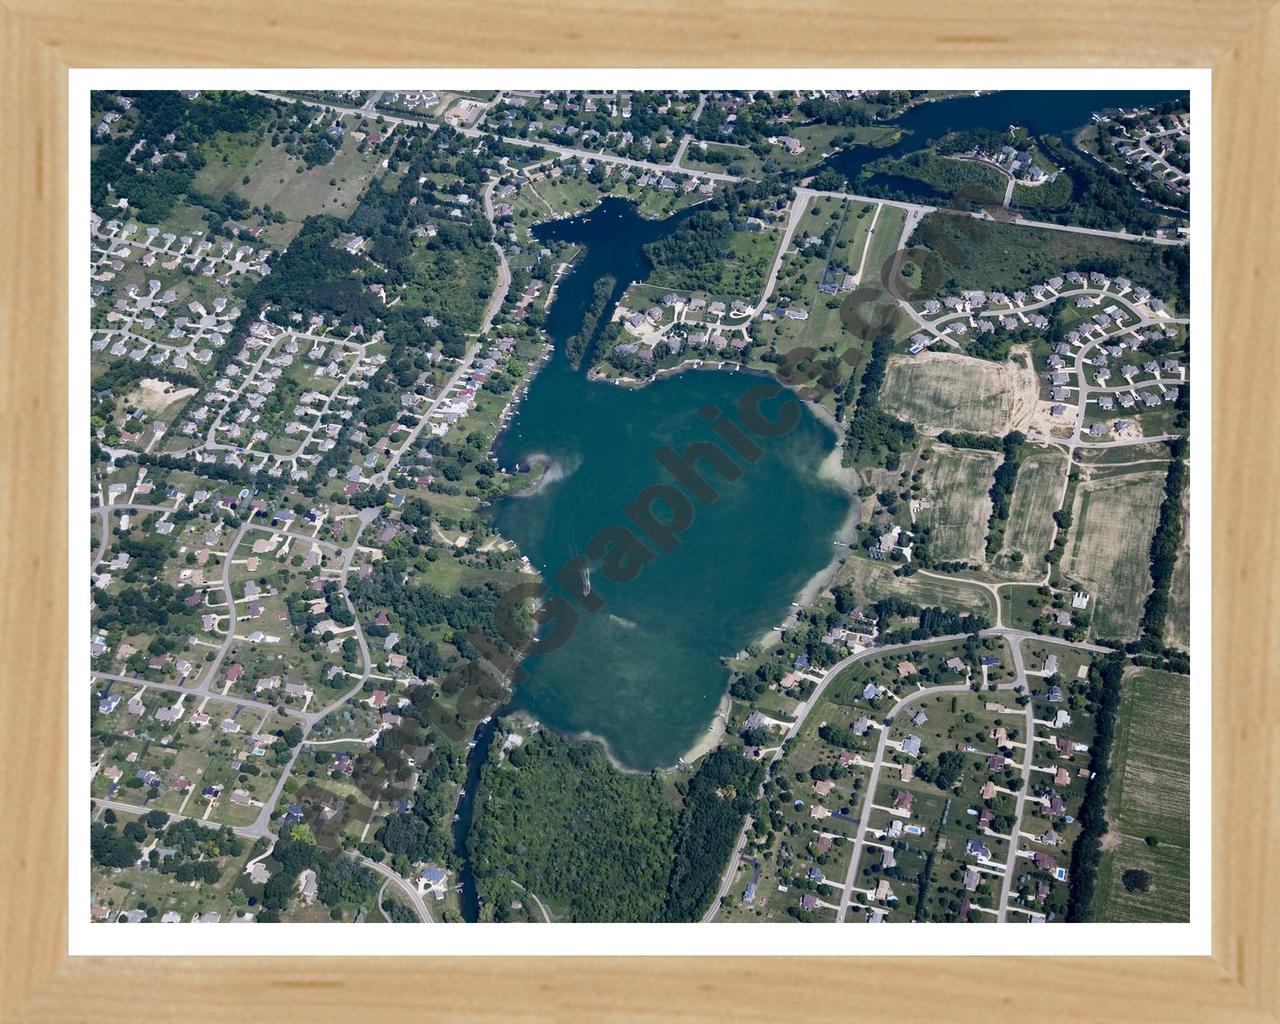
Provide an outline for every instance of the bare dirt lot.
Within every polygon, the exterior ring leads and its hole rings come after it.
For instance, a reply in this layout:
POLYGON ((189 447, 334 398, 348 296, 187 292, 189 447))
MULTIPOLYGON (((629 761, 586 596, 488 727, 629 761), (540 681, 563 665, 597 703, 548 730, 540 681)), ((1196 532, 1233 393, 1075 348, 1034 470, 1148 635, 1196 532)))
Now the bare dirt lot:
POLYGON ((882 396, 883 408, 912 422, 918 429, 934 433, 948 429, 1002 435, 1012 430, 1026 430, 1034 418, 1038 396, 1038 385, 1028 360, 1026 366, 1013 359, 998 363, 949 352, 926 351, 917 356, 893 355, 888 362, 882 396))
POLYGON ((185 399, 196 393, 197 389, 189 387, 183 388, 177 387, 169 382, 151 378, 144 378, 139 384, 126 398, 126 404, 133 405, 149 413, 157 413, 174 403, 185 399))

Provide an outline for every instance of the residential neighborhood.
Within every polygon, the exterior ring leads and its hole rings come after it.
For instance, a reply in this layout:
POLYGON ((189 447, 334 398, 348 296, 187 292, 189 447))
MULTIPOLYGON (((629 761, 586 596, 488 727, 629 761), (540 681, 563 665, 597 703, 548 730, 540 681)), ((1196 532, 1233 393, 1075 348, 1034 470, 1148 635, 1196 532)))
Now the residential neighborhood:
POLYGON ((96 923, 1041 923, 1185 921, 1189 912, 1190 415, 1198 311, 1190 303, 1188 218, 1190 111, 1184 95, 1065 92, 1048 113, 1038 93, 845 90, 456 89, 428 76, 407 89, 96 91, 92 98, 89 245, 89 658, 90 921, 96 923))

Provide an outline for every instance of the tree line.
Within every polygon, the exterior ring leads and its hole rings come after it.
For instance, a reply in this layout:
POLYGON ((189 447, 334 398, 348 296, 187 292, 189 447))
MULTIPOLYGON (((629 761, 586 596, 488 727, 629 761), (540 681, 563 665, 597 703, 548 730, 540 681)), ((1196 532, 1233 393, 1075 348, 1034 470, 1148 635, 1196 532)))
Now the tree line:
POLYGON ((1150 570, 1152 581, 1152 589, 1145 603, 1141 624, 1144 648, 1155 651, 1160 650, 1163 644, 1171 584, 1183 536, 1182 496, 1189 478, 1185 456, 1188 445, 1186 438, 1177 438, 1169 442, 1172 457, 1167 470, 1163 501, 1160 508, 1159 519, 1150 547, 1150 570))
POLYGON ((1005 457, 993 474, 993 482, 989 492, 992 508, 989 518, 986 551, 989 557, 998 552, 1001 546, 1011 507, 1011 501, 1025 445, 1025 436, 1017 431, 1010 431, 1000 442, 1005 457))
POLYGON ((1086 784, 1084 797, 1076 817, 1082 828, 1072 849, 1071 858, 1067 922, 1092 921, 1092 906, 1096 889, 1096 878, 1101 856, 1101 839, 1109 830, 1105 815, 1107 790, 1110 774, 1110 756, 1125 664, 1124 654, 1113 652, 1090 666, 1089 698, 1094 710, 1095 733, 1090 752, 1090 778, 1086 784))

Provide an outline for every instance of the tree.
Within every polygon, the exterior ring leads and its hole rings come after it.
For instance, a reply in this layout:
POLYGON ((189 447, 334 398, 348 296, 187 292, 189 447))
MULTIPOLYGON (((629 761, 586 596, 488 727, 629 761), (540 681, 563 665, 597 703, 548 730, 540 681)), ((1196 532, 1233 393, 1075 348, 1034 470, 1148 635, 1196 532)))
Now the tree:
POLYGON ((1145 893, 1149 891, 1151 878, 1147 871, 1140 869, 1127 869, 1122 876, 1122 883, 1125 889, 1132 893, 1145 893))

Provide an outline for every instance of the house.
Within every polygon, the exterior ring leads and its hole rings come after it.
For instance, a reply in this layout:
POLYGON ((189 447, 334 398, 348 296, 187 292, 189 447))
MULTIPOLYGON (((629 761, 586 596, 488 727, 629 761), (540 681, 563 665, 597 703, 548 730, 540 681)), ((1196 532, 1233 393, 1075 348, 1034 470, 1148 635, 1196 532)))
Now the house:
POLYGON ((905 790, 901 790, 895 795, 893 806, 894 810, 910 812, 913 800, 913 794, 909 791, 905 790))
POLYGON ((919 756, 922 744, 920 738, 913 734, 902 741, 900 749, 902 753, 912 756, 919 756))
POLYGON ((967 841, 966 848, 966 853, 975 857, 980 861, 989 860, 991 856, 990 849, 982 842, 975 838, 971 838, 967 841))
POLYGON ((309 905, 314 902, 318 894, 318 881, 316 873, 313 869, 308 868, 301 873, 298 884, 300 893, 305 903, 309 905))
POLYGON ((900 678, 907 678, 917 674, 917 668, 912 662, 904 660, 898 663, 896 667, 900 678))
POLYGON ((419 889, 430 893, 438 900, 443 899, 447 888, 447 873, 445 869, 433 866, 429 866, 418 875, 419 889))

